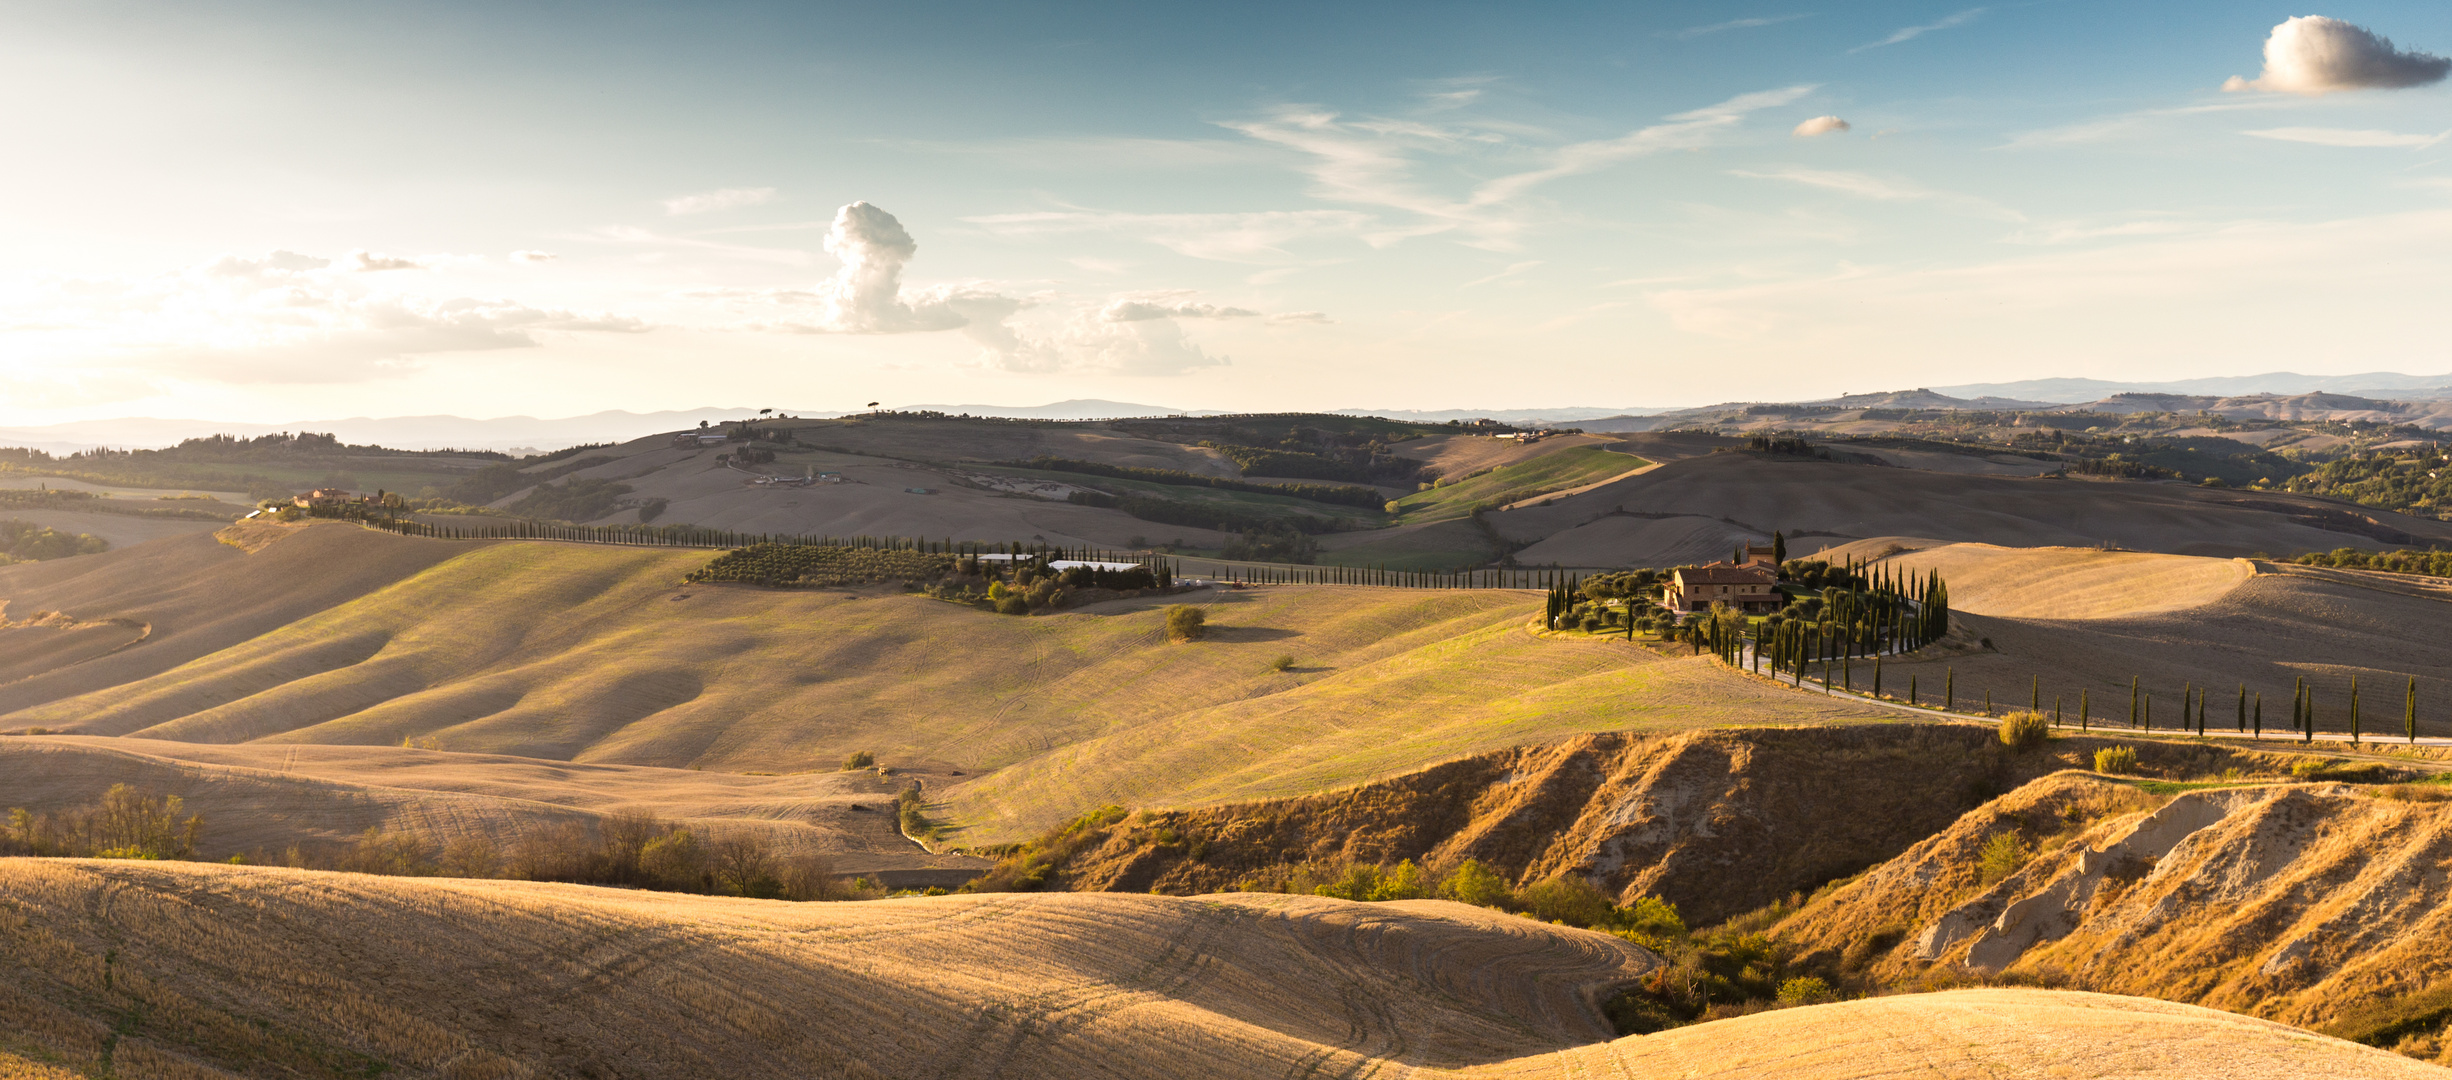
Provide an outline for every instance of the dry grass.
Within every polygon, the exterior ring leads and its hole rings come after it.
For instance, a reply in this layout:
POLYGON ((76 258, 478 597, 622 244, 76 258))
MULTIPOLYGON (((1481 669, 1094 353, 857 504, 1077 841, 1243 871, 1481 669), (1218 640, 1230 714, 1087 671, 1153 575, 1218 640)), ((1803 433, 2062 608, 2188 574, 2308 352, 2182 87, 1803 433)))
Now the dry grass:
POLYGON ((1464 1066, 1551 1051, 1608 1037, 1593 994, 1646 971, 1649 954, 1614 938, 1434 900, 1370 905, 1308 897, 1218 896, 1194 900, 1104 895, 957 897, 844 904, 786 904, 533 884, 413 880, 240 867, 0 860, 0 1027, 80 1066, 111 1033, 192 1060, 258 1074, 506 1076, 618 1074, 686 1077, 987 1075, 1165 1077, 1280 1076, 1300 1061, 1341 1076, 1392 1066, 1464 1066))
POLYGON ((2130 997, 2024 989, 1988 989, 1876 998, 1755 1014, 1465 1071, 1458 1076, 1500 1078, 1608 1076, 1681 1077, 1715 1080, 1777 1076, 1787 1080, 1857 1080, 1869 1077, 1912 1077, 1939 1080, 2029 1076, 2091 1080, 2145 1077, 2219 1077, 2228 1080, 2302 1080, 2306 1078, 2444 1078, 2447 1071, 2390 1054, 2278 1024, 2202 1008, 2130 997))
POLYGON ((1288 586, 1111 603, 1050 617, 1012 620, 888 590, 826 592, 673 585, 704 553, 537 543, 453 545, 319 525, 246 555, 205 538, 192 566, 137 550, 90 557, 83 591, 0 575, 11 602, 92 615, 154 611, 162 628, 125 669, 78 664, 0 690, 20 700, 0 725, 203 743, 257 743, 260 767, 284 744, 428 745, 465 753, 748 772, 831 771, 853 750, 932 776, 971 842, 1016 838, 1101 803, 1176 804, 1320 791, 1462 755, 1600 730, 1881 717, 1880 711, 1732 677, 1705 660, 1666 660, 1616 641, 1546 641, 1523 630, 1540 600, 1532 593, 1288 586), (222 638, 194 627, 212 596, 243 607, 272 573, 328 588, 324 604, 294 603, 222 638), (1197 647, 1165 645, 1163 607, 1181 599, 1198 603, 1212 629, 1197 647), (156 611, 122 572, 170 573, 188 607, 156 611), (1293 651, 1305 661, 1299 671, 1271 672, 1268 660, 1293 651), (396 550, 429 564, 393 577, 396 550))
POLYGON ((2418 676, 2421 736, 2452 735, 2444 704, 2452 698, 2452 637, 2426 631, 2452 618, 2452 602, 2348 578, 2253 574, 2242 560, 2065 549, 2013 549, 1888 537, 1848 545, 1836 554, 1873 558, 1912 577, 1938 567, 1949 583, 1956 631, 1948 642, 1886 663, 1884 688, 1896 692, 1913 676, 1927 701, 1936 699, 1948 669, 1955 669, 1960 704, 1977 701, 1989 690, 1997 703, 2025 707, 2040 680, 2042 711, 2075 720, 2083 692, 2098 730, 2128 726, 2131 678, 2152 698, 2152 720, 2161 731, 2179 728, 2182 690, 2210 691, 2205 710, 2208 731, 2236 731, 2241 687, 2264 696, 2264 729, 2287 733, 2294 684, 2303 677, 2316 691, 2320 730, 2347 731, 2350 680, 2360 683, 2363 734, 2388 750, 2403 738, 2403 695, 2409 676, 2418 676))
POLYGON ((200 855, 213 860, 236 854, 280 856, 292 845, 323 850, 350 843, 368 830, 427 837, 439 846, 466 839, 508 851, 522 838, 575 824, 592 831, 607 817, 627 811, 654 812, 704 832, 753 829, 785 855, 826 854, 847 875, 879 871, 985 867, 985 860, 927 854, 894 832, 893 795, 907 779, 863 770, 769 777, 641 766, 592 765, 392 747, 241 744, 218 745, 91 737, 0 738, 0 814, 13 805, 55 811, 89 802, 115 782, 176 796, 207 820, 200 855))

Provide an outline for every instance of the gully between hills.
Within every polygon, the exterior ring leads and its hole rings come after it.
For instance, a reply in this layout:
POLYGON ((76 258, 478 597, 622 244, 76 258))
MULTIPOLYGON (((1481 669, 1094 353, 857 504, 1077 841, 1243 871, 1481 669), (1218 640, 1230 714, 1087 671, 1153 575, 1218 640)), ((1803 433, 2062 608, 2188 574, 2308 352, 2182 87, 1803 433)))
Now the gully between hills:
POLYGON ((1454 866, 1470 859, 1517 883, 1581 878, 1625 905, 1650 896, 1673 903, 1688 925, 1766 930, 1783 969, 1871 990, 1997 981, 2107 991, 2202 1004, 2323 1030, 2429 1059, 2445 1055, 2444 1021, 2452 1016, 2452 800, 2452 788, 2407 763, 2355 764, 2194 743, 2065 736, 2025 750, 2004 746, 1989 727, 1873 724, 1867 727, 1727 729, 1659 737, 1607 734, 1468 757, 1406 776, 1318 796, 1187 810, 1098 813, 1011 850, 981 886, 1194 894, 1326 880, 1353 864, 1454 866), (2098 748, 2134 746, 2135 776, 2088 772, 2098 748))

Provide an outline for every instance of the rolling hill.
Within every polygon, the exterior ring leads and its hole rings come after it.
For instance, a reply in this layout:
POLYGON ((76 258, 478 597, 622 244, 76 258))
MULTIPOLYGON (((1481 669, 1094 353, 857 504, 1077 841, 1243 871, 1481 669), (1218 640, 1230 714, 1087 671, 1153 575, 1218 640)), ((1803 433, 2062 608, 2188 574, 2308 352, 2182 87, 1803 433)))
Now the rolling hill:
POLYGON ((1455 756, 1591 731, 1879 717, 1880 710, 1730 677, 1702 659, 1672 659, 1616 640, 1543 638, 1528 631, 1537 592, 1270 586, 1114 601, 1038 618, 999 616, 885 588, 810 591, 677 583, 710 554, 679 549, 413 539, 332 523, 226 532, 253 552, 200 535, 57 563, 0 568, 0 615, 64 613, 4 631, 13 680, 0 687, 0 729, 245 745, 258 756, 219 763, 276 769, 290 744, 397 746, 407 740, 461 753, 734 772, 829 772, 856 750, 921 780, 973 842, 1018 838, 1104 802, 1175 805, 1308 792, 1402 772, 1455 756), (1203 605, 1215 630, 1202 643, 1167 643, 1161 608, 1182 600, 1203 605))
POLYGON ((1609 1042, 1597 998, 1652 969, 1651 954, 1620 939, 1432 900, 1381 904, 1276 896, 1005 895, 823 904, 707 899, 558 885, 401 879, 212 865, 11 860, 0 862, 0 1023, 11 1033, 5 1066, 22 1075, 223 1076, 966 1076, 1265 1077, 1317 1075, 1662 1076, 1993 1076, 2052 1060, 2059 1075, 2441 1077, 2434 1067, 2271 1023, 2159 1002, 2023 990, 1889 998, 1774 1012, 1609 1042))
POLYGON ((1734 451, 1670 462, 1658 469, 1530 506, 1484 516, 1491 530, 1522 547, 1514 557, 1524 564, 1596 567, 1663 565, 1724 559, 1736 542, 1766 542, 1775 529, 1788 535, 1792 554, 1871 537, 1908 536, 2012 546, 2113 546, 2135 550, 2225 557, 2355 547, 2374 549, 2452 541, 2452 525, 2313 497, 2156 483, 2110 482, 1912 468, 1734 451))
POLYGON ((2025 707, 2039 688, 2047 711, 2058 702, 2074 720, 2084 693, 2097 724, 2127 725, 2131 680, 2152 700, 2156 726, 2174 727, 2183 689, 2212 690, 2205 707, 2210 728, 2233 729, 2238 721, 2240 688, 2262 697, 2264 728, 2287 730, 2294 687, 2303 679, 2314 689, 2319 730, 2347 731, 2352 678, 2361 686, 2363 731, 2371 738, 2400 739, 2409 679, 2416 678, 2421 736, 2452 735, 2452 641, 2424 630, 2452 617, 2452 587, 2434 579, 2263 562, 2066 548, 2010 548, 1890 537, 1832 548, 1829 557, 1871 560, 1913 576, 1938 568, 1950 584, 1955 632, 1941 643, 1885 662, 1886 691, 1896 694, 1912 676, 1929 702, 1953 672, 1962 708, 1989 692, 2003 706, 2025 707))

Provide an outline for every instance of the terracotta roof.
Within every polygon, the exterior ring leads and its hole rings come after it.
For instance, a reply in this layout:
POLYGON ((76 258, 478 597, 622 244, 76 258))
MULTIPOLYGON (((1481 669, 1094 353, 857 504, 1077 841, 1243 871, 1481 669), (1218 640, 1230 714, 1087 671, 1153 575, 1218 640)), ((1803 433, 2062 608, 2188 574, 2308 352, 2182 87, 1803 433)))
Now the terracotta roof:
POLYGON ((1678 579, 1685 584, 1770 584, 1776 581, 1776 574, 1767 567, 1746 565, 1741 566, 1724 563, 1713 563, 1701 567, 1684 569, 1677 572, 1678 579))

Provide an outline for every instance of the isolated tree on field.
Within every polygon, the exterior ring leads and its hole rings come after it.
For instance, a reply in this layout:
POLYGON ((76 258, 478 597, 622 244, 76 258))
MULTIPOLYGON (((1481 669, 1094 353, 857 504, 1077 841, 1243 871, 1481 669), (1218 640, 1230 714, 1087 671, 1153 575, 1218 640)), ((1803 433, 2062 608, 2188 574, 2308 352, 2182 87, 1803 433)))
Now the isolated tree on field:
POLYGON ((1187 642, 1201 639, 1207 632, 1205 611, 1195 605, 1173 605, 1167 609, 1165 619, 1168 636, 1174 641, 1187 642))

